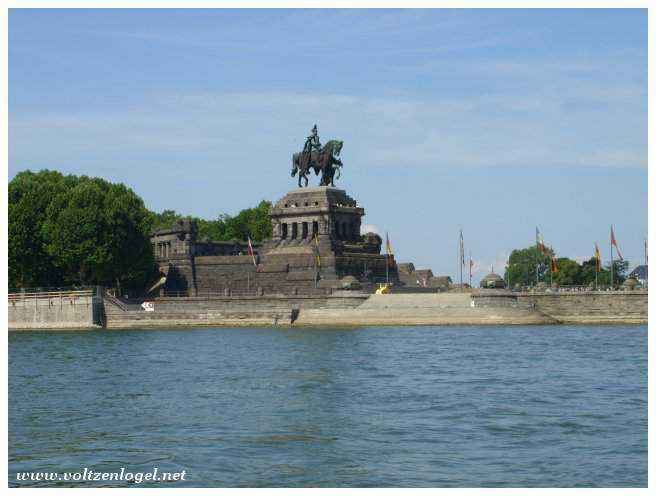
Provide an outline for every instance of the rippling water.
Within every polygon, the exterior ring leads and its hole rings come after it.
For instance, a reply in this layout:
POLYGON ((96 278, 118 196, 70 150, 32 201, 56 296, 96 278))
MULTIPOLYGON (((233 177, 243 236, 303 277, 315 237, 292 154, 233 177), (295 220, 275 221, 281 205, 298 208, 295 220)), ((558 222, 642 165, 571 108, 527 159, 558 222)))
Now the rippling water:
MULTIPOLYGON (((647 326, 601 327, 525 327, 441 327, 333 329, 219 329, 68 332, 15 332, 9 334, 9 482, 17 486, 16 472, 33 471, 78 472, 85 467, 99 471, 186 470, 189 486, 647 486, 647 326)), ((68 482, 62 485, 79 486, 92 484, 68 482)))

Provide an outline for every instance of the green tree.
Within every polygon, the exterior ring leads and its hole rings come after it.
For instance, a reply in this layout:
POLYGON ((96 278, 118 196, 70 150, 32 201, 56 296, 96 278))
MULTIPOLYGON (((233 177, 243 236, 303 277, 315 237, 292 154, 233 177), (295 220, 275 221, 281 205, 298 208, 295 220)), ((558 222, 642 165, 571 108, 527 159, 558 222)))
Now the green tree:
MULTIPOLYGON (((582 284, 581 267, 576 261, 563 257, 565 258, 558 258, 556 262, 557 263, 558 271, 553 273, 553 282, 561 286, 573 286, 582 284)), ((550 267, 547 275, 546 280, 550 282, 551 278, 550 267)))
POLYGON ((17 174, 8 185, 8 253, 9 287, 60 286, 63 275, 55 266, 54 259, 45 249, 45 241, 42 229, 48 207, 52 199, 75 183, 76 179, 69 176, 65 176, 55 171, 44 170, 38 173, 27 171, 17 174))
POLYGON ((589 259, 584 261, 581 265, 580 278, 581 282, 580 284, 587 286, 593 286, 595 283, 597 277, 599 277, 598 283, 600 285, 604 284, 605 279, 610 283, 610 273, 606 277, 604 274, 605 270, 602 268, 598 275, 596 275, 596 260, 593 256, 589 259))
MULTIPOLYGON (((235 240, 246 241, 249 235, 254 242, 260 242, 270 237, 272 233, 272 227, 269 213, 271 206, 271 202, 263 200, 255 207, 242 210, 236 215, 221 214, 216 220, 207 220, 194 217, 188 217, 197 222, 199 239, 207 239, 211 241, 226 241, 235 240)), ((158 214, 153 214, 153 224, 155 229, 169 228, 174 222, 185 217, 172 210, 166 210, 158 214)))
MULTIPOLYGON (((510 281, 510 285, 531 286, 535 285, 536 279, 536 263, 538 266, 538 276, 540 282, 550 283, 552 279, 551 268, 551 250, 547 248, 547 253, 543 254, 534 245, 528 248, 513 250, 510 256, 505 275, 506 280, 510 281)), ((596 261, 594 257, 579 264, 575 261, 565 257, 557 258, 558 271, 553 273, 553 282, 561 286, 571 286, 580 285, 587 286, 594 285, 596 272, 596 261)), ((625 261, 613 260, 613 279, 615 287, 621 285, 627 277, 629 262, 625 261)), ((610 285, 610 263, 607 263, 597 275, 599 287, 606 287, 610 285)))
POLYGON ((155 230, 163 229, 171 227, 174 222, 183 218, 183 216, 177 213, 173 210, 165 210, 160 213, 152 213, 152 228, 155 230))
POLYGON ((142 200, 131 190, 120 184, 113 184, 97 178, 66 176, 50 171, 42 171, 38 173, 26 172, 18 174, 10 183, 10 241, 11 251, 10 262, 12 278, 9 283, 15 286, 87 285, 92 284, 109 285, 120 284, 124 287, 143 288, 151 278, 154 270, 153 256, 149 238, 153 215, 145 208, 142 200))
MULTIPOLYGON (((613 282, 614 286, 619 286, 626 280, 628 269, 628 261, 613 260, 613 282)), ((610 269, 611 265, 608 261, 604 266, 602 270, 599 274, 599 285, 606 286, 610 286, 611 282, 611 273, 610 269)))
POLYGON ((535 245, 527 248, 512 250, 504 277, 513 286, 518 284, 522 286, 526 285, 531 286, 536 283, 536 266, 539 281, 545 281, 545 276, 550 268, 550 256, 542 253, 535 245))
POLYGON ((222 240, 228 240, 232 239, 245 240, 250 236, 253 241, 260 242, 272 235, 272 227, 269 215, 271 203, 267 201, 261 201, 256 207, 242 210, 235 216, 221 215, 218 221, 218 231, 222 240))
MULTIPOLYGON (((595 284, 596 266, 596 259, 593 257, 588 260, 584 261, 581 266, 581 282, 580 284, 588 286, 595 284)), ((629 265, 628 261, 623 261, 615 260, 613 263, 613 277, 614 285, 617 286, 623 283, 626 279, 629 265)), ((610 269, 610 263, 606 263, 597 275, 597 281, 599 286, 609 286, 611 278, 610 269)))

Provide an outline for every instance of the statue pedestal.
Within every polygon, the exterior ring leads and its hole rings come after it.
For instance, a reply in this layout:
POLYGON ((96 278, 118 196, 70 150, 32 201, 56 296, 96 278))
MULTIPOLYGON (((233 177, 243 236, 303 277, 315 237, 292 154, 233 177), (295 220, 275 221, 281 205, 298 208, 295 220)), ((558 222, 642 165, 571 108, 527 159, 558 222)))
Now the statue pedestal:
MULTIPOLYGON (((381 239, 372 233, 364 237, 360 235, 361 221, 366 212, 343 189, 324 187, 300 188, 289 192, 273 206, 270 214, 273 228, 272 238, 265 243, 260 251, 263 268, 267 266, 288 266, 287 282, 293 281, 302 286, 306 276, 312 274, 311 282, 313 286, 341 288, 340 279, 350 275, 365 285, 386 281, 386 256, 380 255, 381 239), (318 283, 314 280, 319 272, 318 283)), ((396 266, 390 267, 390 281, 398 280, 396 266)))
POLYGON ((273 206, 270 215, 272 221, 273 233, 269 246, 273 247, 288 246, 301 246, 317 237, 322 244, 327 246, 326 240, 337 244, 341 242, 358 241, 360 236, 361 219, 364 214, 364 208, 358 207, 355 200, 346 194, 344 190, 332 187, 315 187, 313 188, 299 188, 288 193, 273 206))

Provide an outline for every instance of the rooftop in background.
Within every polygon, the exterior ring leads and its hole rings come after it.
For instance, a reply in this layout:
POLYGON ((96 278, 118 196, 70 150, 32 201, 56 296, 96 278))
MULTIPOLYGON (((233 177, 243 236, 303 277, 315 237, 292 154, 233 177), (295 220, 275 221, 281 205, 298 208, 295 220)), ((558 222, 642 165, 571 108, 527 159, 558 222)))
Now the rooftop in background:
POLYGON ((631 271, 631 272, 628 277, 633 277, 637 279, 639 281, 644 281, 648 279, 648 266, 646 265, 640 265, 631 271))

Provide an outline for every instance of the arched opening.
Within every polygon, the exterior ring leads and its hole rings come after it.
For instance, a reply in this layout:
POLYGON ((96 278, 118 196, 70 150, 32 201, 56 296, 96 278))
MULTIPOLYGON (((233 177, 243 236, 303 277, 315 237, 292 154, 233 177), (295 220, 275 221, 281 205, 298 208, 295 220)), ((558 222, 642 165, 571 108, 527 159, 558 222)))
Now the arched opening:
POLYGON ((288 226, 286 223, 282 223, 284 224, 281 224, 281 237, 282 239, 286 239, 288 235, 288 226))
POLYGON ((298 235, 298 225, 295 221, 292 225, 291 239, 296 239, 298 235))
POLYGON ((314 238, 317 234, 318 236, 318 221, 313 221, 312 224, 312 235, 314 238))
POLYGON ((302 225, 302 239, 307 239, 308 235, 308 224, 307 222, 303 222, 302 225))

